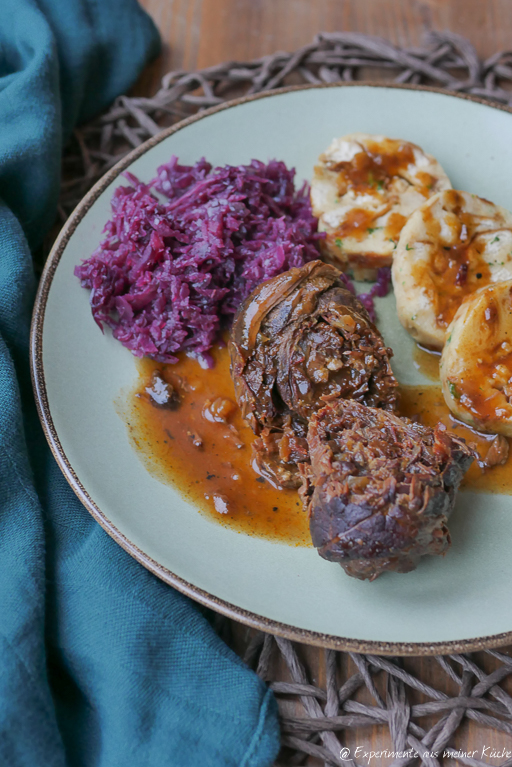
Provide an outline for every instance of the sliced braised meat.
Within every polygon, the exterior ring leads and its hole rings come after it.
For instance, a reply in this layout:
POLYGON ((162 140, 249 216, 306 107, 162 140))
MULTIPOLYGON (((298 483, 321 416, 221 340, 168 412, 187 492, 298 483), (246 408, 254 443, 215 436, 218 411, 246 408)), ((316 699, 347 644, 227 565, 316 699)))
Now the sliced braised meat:
POLYGON ((301 478, 296 465, 309 459, 308 448, 306 439, 297 435, 292 428, 286 426, 281 430, 273 430, 265 427, 253 443, 253 468, 275 486, 282 488, 291 488, 298 489, 301 485, 301 478))
POLYGON ((497 434, 492 441, 490 446, 484 459, 479 462, 480 467, 484 470, 497 465, 502 465, 506 463, 509 455, 509 442, 503 435, 497 434))
POLYGON ((311 538, 322 557, 339 563, 349 575, 362 579, 374 579, 387 569, 405 573, 416 568, 419 558, 427 554, 443 554, 451 544, 447 521, 454 504, 456 490, 473 459, 473 453, 463 441, 448 433, 442 425, 432 429, 380 409, 370 408, 353 401, 337 399, 328 403, 311 418, 308 433, 308 441, 311 464, 301 466, 304 484, 302 492, 309 509, 311 538))
MULTIPOLYGON (((265 428, 282 433, 288 426, 300 438, 305 438, 309 419, 321 404, 321 396, 334 396, 353 399, 372 406, 394 411, 397 400, 397 384, 388 361, 393 352, 387 348, 366 310, 355 296, 346 289, 337 269, 320 261, 313 261, 298 269, 292 269, 260 285, 241 306, 235 318, 230 341, 231 369, 237 399, 243 414, 258 436, 265 428)), ((256 449, 259 462, 267 466, 273 461, 276 451, 264 459, 261 444, 256 449)))

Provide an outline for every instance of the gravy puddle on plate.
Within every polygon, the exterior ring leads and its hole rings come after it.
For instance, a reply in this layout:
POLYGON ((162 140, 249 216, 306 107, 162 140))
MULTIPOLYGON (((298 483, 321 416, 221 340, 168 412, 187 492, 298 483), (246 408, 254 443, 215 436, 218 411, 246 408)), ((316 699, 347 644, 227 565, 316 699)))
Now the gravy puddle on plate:
MULTIPOLYGON (((430 352, 417 345, 413 354, 413 365, 425 376, 438 385, 400 386, 401 397, 400 406, 400 414, 410 417, 417 415, 421 423, 433 427, 440 421, 454 434, 465 439, 468 444, 472 443, 484 459, 495 435, 485 435, 460 422, 452 416, 445 402, 439 382, 439 367, 440 353, 430 352)), ((482 472, 476 462, 472 464, 460 486, 461 491, 467 490, 492 493, 512 494, 512 449, 507 460, 503 465, 497 465, 482 472)))
MULTIPOLYGON (((215 347, 212 351, 216 363, 213 369, 205 371, 196 360, 183 355, 176 365, 165 365, 146 358, 137 361, 139 377, 132 391, 118 400, 116 407, 127 426, 131 442, 148 470, 158 479, 172 485, 210 519, 237 532, 261 537, 294 546, 311 546, 308 520, 296 490, 277 490, 255 473, 251 466, 253 432, 243 419, 236 403, 229 371, 229 356, 227 348, 215 347), (150 386, 155 369, 182 394, 180 406, 174 410, 154 406, 146 390, 150 386), (229 401, 233 406, 226 423, 208 421, 203 414, 218 398, 229 401)), ((400 386, 401 397, 400 414, 411 417, 416 415, 423 424, 433 426, 440 420, 457 435, 475 444, 482 457, 487 453, 492 437, 487 438, 457 421, 451 416, 443 398, 440 385, 400 386)), ((462 490, 497 493, 512 493, 512 451, 506 463, 482 472, 476 463, 472 465, 461 486, 462 490)), ((418 348, 414 354, 414 364, 429 380, 438 381, 439 356, 418 348)))
POLYGON ((173 485, 183 496, 211 519, 238 532, 262 537, 294 546, 311 546, 308 520, 296 490, 277 490, 255 473, 251 466, 253 432, 242 418, 236 402, 229 370, 229 356, 227 348, 215 348, 211 350, 216 363, 212 370, 203 370, 196 360, 184 356, 174 365, 160 364, 146 358, 138 361, 139 379, 124 405, 117 402, 117 410, 127 424, 132 443, 150 472, 160 480, 173 485), (181 405, 174 411, 152 405, 146 390, 151 384, 153 370, 158 371, 182 393, 181 405), (207 421, 203 416, 204 409, 218 398, 227 399, 234 406, 227 420, 235 428, 236 432, 223 423, 207 421))

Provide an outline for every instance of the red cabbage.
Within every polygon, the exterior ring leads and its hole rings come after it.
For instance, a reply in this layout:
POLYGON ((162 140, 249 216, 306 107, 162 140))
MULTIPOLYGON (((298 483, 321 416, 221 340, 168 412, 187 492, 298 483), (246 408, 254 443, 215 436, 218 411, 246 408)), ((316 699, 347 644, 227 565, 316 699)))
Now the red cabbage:
POLYGON ((180 166, 175 156, 168 163, 158 168, 157 177, 148 184, 142 184, 133 174, 124 173, 131 185, 117 188, 112 198, 112 217, 104 229, 106 237, 97 250, 74 270, 83 287, 91 290, 90 301, 93 316, 100 327, 111 326, 114 337, 138 356, 149 356, 160 362, 175 362, 178 351, 194 352, 204 364, 212 363, 208 350, 219 340, 222 329, 229 325, 239 304, 259 283, 293 267, 299 267, 319 256, 317 248, 317 222, 312 213, 306 184, 297 192, 294 187, 294 170, 275 160, 265 164, 255 160, 248 165, 213 168, 204 158, 193 166, 180 166), (158 199, 154 191, 168 199, 164 202, 158 199))
POLYGON ((374 297, 384 297, 388 294, 391 282, 391 271, 390 267, 382 267, 377 270, 377 280, 372 287, 369 292, 365 293, 359 294, 358 298, 367 310, 372 321, 375 322, 376 316, 374 301, 374 297))
MULTIPOLYGON (((374 302, 374 297, 384 297, 388 294, 391 282, 391 271, 390 267, 383 267, 377 269, 377 280, 372 287, 369 292, 358 294, 358 298, 366 309, 373 323, 376 321, 376 314, 374 302)), ((357 295, 355 286, 346 273, 341 273, 340 276, 346 287, 353 295, 357 295)))

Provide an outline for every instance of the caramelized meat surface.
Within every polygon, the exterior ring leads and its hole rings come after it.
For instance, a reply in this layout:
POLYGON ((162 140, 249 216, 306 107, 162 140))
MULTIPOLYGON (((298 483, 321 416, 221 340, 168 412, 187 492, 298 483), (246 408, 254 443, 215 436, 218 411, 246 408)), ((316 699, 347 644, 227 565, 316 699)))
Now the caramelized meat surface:
POLYGON ((311 464, 302 464, 303 487, 301 491, 309 510, 312 541, 322 557, 339 563, 349 575, 362 579, 374 579, 385 571, 407 572, 413 570, 422 556, 445 553, 451 543, 447 522, 453 507, 456 490, 473 459, 473 454, 463 441, 450 434, 440 425, 432 429, 380 409, 370 408, 351 400, 334 399, 312 416, 307 435, 311 464))
POLYGON ((235 318, 230 341, 231 371, 237 399, 244 416, 260 439, 255 442, 255 464, 259 472, 280 486, 299 487, 300 481, 295 465, 308 457, 305 443, 308 421, 321 405, 323 396, 348 398, 374 407, 395 410, 397 400, 397 384, 389 363, 392 351, 385 347, 382 338, 359 300, 346 289, 337 269, 320 261, 313 261, 298 269, 292 269, 260 285, 241 306, 235 318))

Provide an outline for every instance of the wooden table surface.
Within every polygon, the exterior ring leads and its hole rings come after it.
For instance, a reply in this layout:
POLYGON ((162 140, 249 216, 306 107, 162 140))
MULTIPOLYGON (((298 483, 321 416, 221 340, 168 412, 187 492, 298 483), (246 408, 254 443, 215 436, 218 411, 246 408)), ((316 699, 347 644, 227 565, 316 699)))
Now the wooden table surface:
POLYGON ((231 59, 247 60, 278 51, 292 51, 310 42, 317 32, 354 31, 383 37, 401 47, 422 45, 429 30, 450 30, 465 36, 473 43, 481 57, 486 57, 498 50, 512 48, 512 0, 141 0, 141 4, 151 15, 160 31, 164 46, 162 57, 143 75, 140 87, 147 93, 154 93, 162 75, 173 69, 195 70, 231 59))
MULTIPOLYGON (((449 30, 465 36, 472 42, 480 56, 485 58, 498 50, 512 49, 512 0, 139 0, 158 26, 163 42, 163 54, 144 73, 136 87, 138 94, 149 95, 156 91, 161 77, 172 69, 194 70, 232 59, 249 60, 280 50, 292 51, 310 42, 318 32, 351 31, 380 36, 400 46, 421 46, 429 30, 449 30)), ((456 748, 481 751, 482 746, 512 749, 512 737, 465 721, 451 745, 456 748)), ((376 727, 353 731, 342 736, 343 742, 352 749, 359 745, 377 750, 384 748, 392 749, 392 744, 386 729, 376 727)), ((406 659, 405 665, 434 686, 443 685, 446 692, 452 696, 455 691, 443 681, 447 678, 431 658, 406 659)), ((302 647, 302 655, 311 672, 311 681, 322 685, 324 674, 322 650, 302 647)), ((242 651, 250 632, 242 626, 233 626, 235 648, 242 651)), ((348 654, 340 658, 339 672, 342 677, 355 671, 348 654)), ((372 759, 371 767, 389 764, 389 759, 372 759)), ((282 679, 286 679, 286 669, 273 669, 282 679)), ((491 764, 498 764, 504 760, 483 758, 491 764)), ((309 759, 306 765, 320 765, 319 760, 309 759)), ((492 660, 486 659, 487 670, 492 670, 492 660)), ((284 753, 278 763, 288 764, 284 753)), ((303 715, 303 710, 295 709, 296 715, 303 715)))

